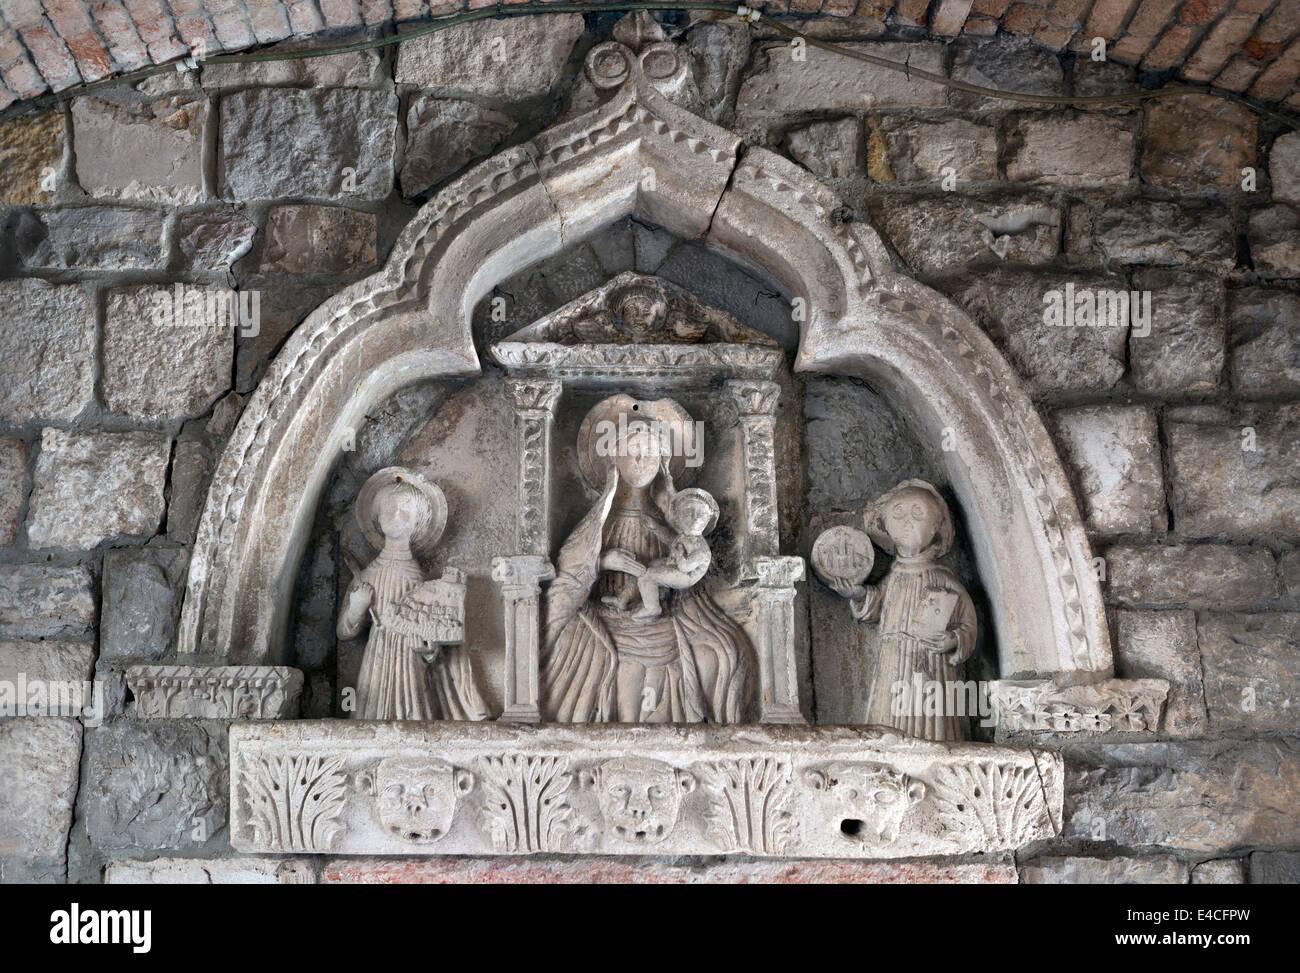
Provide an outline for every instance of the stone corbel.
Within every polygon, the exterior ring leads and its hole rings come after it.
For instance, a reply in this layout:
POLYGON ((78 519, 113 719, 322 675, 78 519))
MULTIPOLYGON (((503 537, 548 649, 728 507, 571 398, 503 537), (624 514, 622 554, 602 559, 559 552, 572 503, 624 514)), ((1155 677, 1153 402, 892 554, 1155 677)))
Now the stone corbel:
POLYGON ((135 700, 134 715, 141 719, 199 718, 204 719, 283 719, 296 717, 304 679, 302 671, 289 667, 253 666, 233 666, 219 667, 164 665, 138 665, 127 668, 126 680, 135 700))
POLYGON ((736 407, 743 437, 744 495, 744 528, 741 539, 741 562, 745 576, 753 577, 756 570, 755 563, 758 558, 777 555, 779 547, 777 493, 775 462, 775 412, 780 393, 780 386, 772 381, 731 379, 724 384, 736 407))
POLYGON ((794 606, 796 591, 795 584, 806 576, 804 559, 796 556, 761 556, 754 559, 754 567, 757 575, 756 608, 756 648, 759 660, 760 688, 760 721, 764 723, 806 723, 799 706, 796 664, 794 606))
POLYGON ((494 558, 491 576, 501 587, 504 611, 506 670, 504 709, 500 719, 507 722, 539 722, 540 583, 555 578, 555 569, 544 556, 526 555, 494 558))
POLYGON ((1028 733, 1075 734, 1080 733, 1135 732, 1155 733, 1159 728, 1162 709, 1169 691, 1169 682, 1161 679, 1110 679, 1099 683, 1062 686, 1050 680, 1001 680, 990 683, 990 694, 997 739, 1028 733))

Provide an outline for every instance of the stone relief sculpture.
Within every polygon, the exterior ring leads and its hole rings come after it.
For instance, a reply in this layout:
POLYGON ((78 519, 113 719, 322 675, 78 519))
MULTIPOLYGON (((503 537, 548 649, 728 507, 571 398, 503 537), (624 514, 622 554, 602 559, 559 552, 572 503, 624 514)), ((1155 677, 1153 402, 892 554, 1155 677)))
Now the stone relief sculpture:
POLYGON ((935 768, 932 789, 940 820, 948 830, 958 833, 972 833, 988 843, 1014 846, 1023 843, 1029 834, 1059 831, 1059 826, 1052 818, 1050 805, 1045 798, 1057 765, 1039 766, 1036 758, 1033 766, 992 761, 966 765, 935 768))
POLYGON ((648 758, 628 757, 609 760, 582 774, 583 783, 595 791, 606 829, 622 841, 635 844, 659 844, 670 836, 676 826, 684 798, 696 788, 696 778, 688 771, 675 768, 663 761, 648 758))
POLYGON ((806 784, 825 798, 825 811, 845 839, 885 846, 897 840, 901 824, 908 810, 925 798, 926 785, 886 765, 866 763, 837 762, 805 771, 804 778, 806 784))
POLYGON ((455 645, 463 640, 465 587, 462 574, 450 567, 441 579, 427 581, 414 552, 428 553, 442 534, 447 518, 447 504, 441 489, 406 468, 390 467, 373 474, 361 489, 356 506, 356 517, 367 539, 381 551, 365 570, 354 570, 337 626, 337 635, 344 639, 357 637, 369 620, 370 632, 361 667, 352 717, 381 720, 486 720, 486 707, 476 686, 469 656, 455 645))
POLYGON ((380 761, 373 771, 363 772, 358 778, 358 788, 375 799, 377 816, 387 832, 403 840, 418 844, 432 843, 442 838, 450 829, 459 797, 469 793, 475 782, 473 773, 441 760, 418 757, 390 757, 380 761))
POLYGON ((781 854, 798 833, 798 820, 789 808, 792 798, 791 769, 788 763, 773 757, 754 758, 720 761, 703 765, 702 769, 709 805, 705 818, 708 825, 708 834, 716 840, 723 851, 746 851, 758 854, 781 854))
POLYGON ((342 817, 347 798, 348 780, 340 757, 293 755, 246 758, 242 764, 241 781, 253 846, 256 850, 277 852, 329 850, 337 838, 347 830, 342 817))
POLYGON ((906 479, 872 504, 864 518, 870 539, 896 558, 882 585, 863 585, 873 561, 858 550, 838 545, 831 558, 813 560, 820 577, 841 596, 849 600, 855 618, 879 625, 881 639, 867 706, 867 723, 892 727, 911 736, 932 740, 963 740, 966 736, 965 717, 955 712, 955 692, 950 690, 959 678, 959 666, 974 652, 977 636, 976 616, 970 597, 954 574, 936 560, 951 550, 956 532, 951 513, 936 489, 924 480, 906 479), (839 573, 848 565, 853 574, 839 573))
POLYGON ((567 795, 574 776, 567 771, 568 759, 557 757, 529 757, 513 754, 483 758, 481 825, 497 851, 526 853, 568 850, 574 840, 586 834, 587 826, 576 822, 567 795))
MULTIPOLYGON (((700 455, 694 444, 674 452, 670 439, 694 436, 694 425, 685 409, 671 399, 643 400, 621 393, 602 400, 586 416, 579 431, 577 456, 584 481, 600 495, 560 548, 555 578, 547 590, 545 628, 541 659, 543 719, 564 722, 739 722, 745 718, 750 700, 751 645, 742 631, 690 577, 698 575, 700 537, 693 535, 678 550, 695 550, 683 558, 691 572, 664 564, 677 537, 664 521, 676 492, 674 481, 689 476, 684 455, 700 455), (659 563, 647 585, 672 574, 669 592, 657 614, 625 608, 651 564, 659 563)), ((679 506, 686 527, 708 529, 700 514, 713 500, 691 492, 679 506)))

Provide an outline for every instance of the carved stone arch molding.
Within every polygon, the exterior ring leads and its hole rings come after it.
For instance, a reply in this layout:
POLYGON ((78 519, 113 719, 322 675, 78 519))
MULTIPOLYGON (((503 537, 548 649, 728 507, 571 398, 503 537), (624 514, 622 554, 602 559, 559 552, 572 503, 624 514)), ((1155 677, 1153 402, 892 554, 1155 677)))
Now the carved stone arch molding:
POLYGON ((942 454, 974 542, 976 561, 992 605, 1003 679, 1055 679, 1058 684, 1102 682, 1113 670, 1100 590, 1074 499, 1051 441, 1014 372, 981 330, 948 300, 894 271, 878 235, 865 224, 839 220, 840 200, 806 171, 761 148, 741 152, 740 138, 694 115, 687 63, 672 43, 644 34, 593 47, 573 101, 576 116, 477 166, 430 201, 402 234, 385 269, 328 300, 295 331, 250 400, 216 469, 196 541, 184 604, 179 652, 202 662, 271 665, 285 661, 285 628, 297 570, 320 493, 348 429, 395 389, 426 378, 476 375, 481 371, 471 335, 471 310, 495 284, 630 214, 711 247, 776 279, 807 306, 796 369, 868 378, 935 440, 948 430, 952 450, 942 454))

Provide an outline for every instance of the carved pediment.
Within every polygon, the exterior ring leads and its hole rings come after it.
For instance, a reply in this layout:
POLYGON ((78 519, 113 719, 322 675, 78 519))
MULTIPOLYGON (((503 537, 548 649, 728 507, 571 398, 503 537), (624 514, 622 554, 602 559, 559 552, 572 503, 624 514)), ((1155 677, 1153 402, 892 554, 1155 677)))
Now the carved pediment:
POLYGON ((706 303, 684 289, 666 280, 629 271, 616 276, 606 283, 511 335, 507 342, 544 342, 564 345, 585 344, 676 344, 719 343, 748 344, 776 348, 777 342, 761 332, 746 326, 727 313, 706 303))
POLYGON ((706 382, 719 378, 768 378, 774 373, 784 354, 776 341, 667 280, 628 271, 536 321, 491 348, 492 358, 514 375, 542 375, 565 380, 650 379, 674 382, 706 382))

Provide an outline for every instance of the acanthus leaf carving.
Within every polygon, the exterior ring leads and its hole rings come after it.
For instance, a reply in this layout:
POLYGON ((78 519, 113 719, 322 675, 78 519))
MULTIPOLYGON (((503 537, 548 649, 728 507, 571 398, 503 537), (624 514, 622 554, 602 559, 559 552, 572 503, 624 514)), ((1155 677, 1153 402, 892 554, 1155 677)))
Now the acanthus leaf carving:
POLYGON ((507 754, 499 756, 485 757, 481 759, 482 825, 497 851, 516 853, 531 853, 567 850, 570 844, 585 833, 587 827, 577 825, 566 795, 574 778, 567 771, 568 758, 553 756, 525 756, 507 754))
POLYGON ((337 756, 326 757, 306 755, 290 756, 246 756, 242 778, 253 847, 263 851, 286 852, 328 852, 344 826, 340 820, 347 800, 348 778, 342 771, 343 759, 337 756))
POLYGON ((1014 848, 1043 832, 1045 821, 1049 831, 1054 829, 1046 796, 1050 783, 1051 767, 986 761, 969 763, 941 765, 935 769, 930 785, 934 803, 941 822, 950 830, 963 834, 972 832, 990 848, 1014 848))
POLYGON ((787 762, 772 756, 707 763, 700 768, 710 803, 706 815, 709 833, 724 851, 745 851, 762 855, 781 854, 797 832, 798 822, 789 809, 792 797, 791 770, 787 762))

